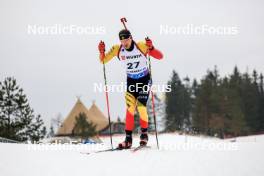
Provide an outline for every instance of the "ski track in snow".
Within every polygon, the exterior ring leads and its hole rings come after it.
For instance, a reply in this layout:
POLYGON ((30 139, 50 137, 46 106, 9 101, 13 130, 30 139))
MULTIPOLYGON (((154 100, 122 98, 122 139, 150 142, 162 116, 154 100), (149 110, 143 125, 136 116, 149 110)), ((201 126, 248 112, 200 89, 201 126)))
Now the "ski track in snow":
MULTIPOLYGON (((71 145, 76 150, 54 150, 54 146, 48 146, 50 150, 28 150, 28 144, 8 144, 0 143, 0 176, 59 176, 88 175, 102 176, 106 175, 123 176, 147 175, 154 176, 168 175, 187 176, 239 176, 264 176, 264 160, 263 156, 264 148, 264 135, 244 137, 237 138, 235 143, 230 140, 222 140, 214 138, 188 136, 173 134, 159 134, 160 150, 157 150, 156 145, 155 136, 150 136, 149 146, 152 148, 140 150, 134 153, 130 151, 120 151, 96 153, 87 155, 80 152, 90 152, 109 148, 110 138, 103 138, 104 144, 93 144, 87 145, 88 149, 77 150, 76 145, 71 145), (191 148, 176 148, 173 146, 186 145, 220 145, 235 146, 234 150, 226 150, 191 148)), ((114 136, 113 141, 115 146, 123 140, 124 136, 114 136)), ((134 147, 138 146, 138 137, 134 136, 134 147)))

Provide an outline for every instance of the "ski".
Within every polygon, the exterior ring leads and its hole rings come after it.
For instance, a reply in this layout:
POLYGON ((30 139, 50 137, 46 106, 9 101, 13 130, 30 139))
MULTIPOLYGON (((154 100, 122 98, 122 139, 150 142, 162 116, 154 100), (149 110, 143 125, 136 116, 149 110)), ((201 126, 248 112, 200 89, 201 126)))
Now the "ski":
POLYGON ((115 149, 108 149, 95 151, 89 152, 81 152, 81 154, 88 154, 86 155, 92 154, 101 153, 108 152, 119 151, 132 150, 137 148, 122 149, 118 148, 113 148, 115 149))
POLYGON ((101 150, 89 152, 81 152, 81 154, 85 154, 87 155, 99 153, 109 152, 120 151, 126 151, 130 150, 133 154, 134 153, 139 150, 147 148, 152 148, 149 146, 137 146, 139 147, 134 147, 127 149, 122 149, 118 148, 110 149, 101 150))
POLYGON ((88 154, 86 155, 98 153, 109 152, 121 150, 117 148, 114 149, 108 149, 95 151, 89 152, 81 152, 81 154, 88 154))
POLYGON ((142 149, 151 148, 150 146, 142 145, 139 146, 131 150, 133 151, 130 152, 134 153, 142 149))

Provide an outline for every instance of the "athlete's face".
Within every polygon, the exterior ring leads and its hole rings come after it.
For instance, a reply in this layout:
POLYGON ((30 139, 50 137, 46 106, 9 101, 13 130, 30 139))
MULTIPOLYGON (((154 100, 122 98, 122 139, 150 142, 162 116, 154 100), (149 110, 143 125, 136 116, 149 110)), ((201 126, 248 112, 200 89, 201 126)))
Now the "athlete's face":
POLYGON ((130 48, 132 42, 132 38, 130 37, 127 39, 120 40, 122 46, 126 48, 126 49, 130 48))

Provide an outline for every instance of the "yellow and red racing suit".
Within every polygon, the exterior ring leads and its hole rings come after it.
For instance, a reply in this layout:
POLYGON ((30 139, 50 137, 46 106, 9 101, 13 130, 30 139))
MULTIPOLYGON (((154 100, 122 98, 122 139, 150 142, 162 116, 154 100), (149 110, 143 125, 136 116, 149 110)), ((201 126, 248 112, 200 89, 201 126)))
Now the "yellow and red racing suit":
POLYGON ((126 126, 124 130, 133 131, 134 125, 134 117, 136 106, 140 116, 140 125, 142 129, 148 129, 148 117, 147 110, 146 106, 149 94, 149 90, 146 86, 150 87, 151 85, 150 75, 148 65, 147 54, 157 59, 162 59, 163 55, 159 50, 155 49, 149 50, 149 49, 145 42, 140 42, 136 43, 133 40, 131 46, 128 50, 121 45, 115 45, 104 55, 100 55, 100 59, 101 63, 106 63, 116 57, 125 65, 127 74, 127 89, 125 97, 126 101, 126 126))

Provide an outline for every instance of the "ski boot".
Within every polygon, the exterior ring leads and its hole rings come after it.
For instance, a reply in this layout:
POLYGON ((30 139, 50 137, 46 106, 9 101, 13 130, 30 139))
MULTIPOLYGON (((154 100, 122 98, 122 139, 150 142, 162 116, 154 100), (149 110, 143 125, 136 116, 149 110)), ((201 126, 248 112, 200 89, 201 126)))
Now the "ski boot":
POLYGON ((140 142, 140 146, 146 146, 148 141, 148 133, 147 128, 143 128, 141 129, 140 142))
POLYGON ((117 148, 118 149, 120 150, 125 149, 130 149, 132 146, 132 131, 127 131, 126 129, 126 137, 124 142, 120 143, 119 144, 117 148))

